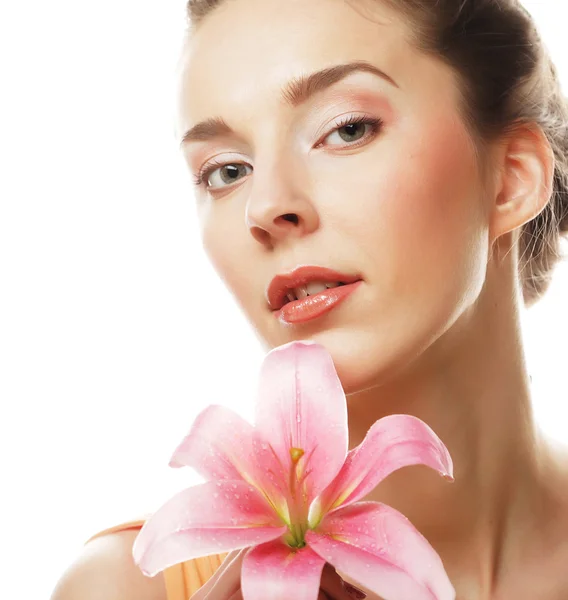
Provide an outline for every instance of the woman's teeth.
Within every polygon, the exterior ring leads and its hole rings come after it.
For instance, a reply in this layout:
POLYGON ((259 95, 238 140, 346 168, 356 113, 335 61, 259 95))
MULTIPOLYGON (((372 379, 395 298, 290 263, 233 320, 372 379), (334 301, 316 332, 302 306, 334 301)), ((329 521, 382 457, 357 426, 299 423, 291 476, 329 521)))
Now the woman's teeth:
POLYGON ((314 281, 294 289, 287 293, 287 297, 289 301, 294 301, 299 299, 303 299, 308 296, 317 294, 330 288, 334 288, 345 284, 341 282, 337 282, 327 283, 314 281))

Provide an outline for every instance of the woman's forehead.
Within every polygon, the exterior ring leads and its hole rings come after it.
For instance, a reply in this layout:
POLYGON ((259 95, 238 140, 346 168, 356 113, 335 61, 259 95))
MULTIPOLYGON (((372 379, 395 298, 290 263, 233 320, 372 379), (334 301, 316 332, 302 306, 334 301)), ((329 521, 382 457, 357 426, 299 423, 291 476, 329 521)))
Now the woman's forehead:
POLYGON ((376 18, 371 21, 342 0, 231 0, 222 4, 207 17, 187 42, 182 61, 182 77, 192 89, 206 85, 222 89, 233 88, 240 82, 251 84, 269 76, 279 81, 331 64, 358 58, 371 60, 380 58, 385 66, 407 46, 399 23, 376 18))

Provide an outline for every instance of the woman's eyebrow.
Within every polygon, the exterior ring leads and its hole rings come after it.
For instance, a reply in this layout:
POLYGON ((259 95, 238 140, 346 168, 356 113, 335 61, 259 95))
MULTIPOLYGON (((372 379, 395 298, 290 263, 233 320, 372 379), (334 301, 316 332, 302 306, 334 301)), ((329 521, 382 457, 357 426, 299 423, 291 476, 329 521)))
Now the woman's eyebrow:
MULTIPOLYGON (((360 71, 371 73, 385 80, 395 87, 399 87, 397 83, 386 73, 374 65, 366 61, 355 61, 344 64, 340 64, 325 68, 307 75, 296 77, 289 81, 280 91, 282 102, 291 107, 297 107, 304 103, 315 94, 328 88, 345 78, 352 73, 360 71)), ((222 117, 212 117, 193 126, 185 133, 180 143, 180 148, 187 144, 206 141, 220 137, 225 137, 236 134, 222 117)))

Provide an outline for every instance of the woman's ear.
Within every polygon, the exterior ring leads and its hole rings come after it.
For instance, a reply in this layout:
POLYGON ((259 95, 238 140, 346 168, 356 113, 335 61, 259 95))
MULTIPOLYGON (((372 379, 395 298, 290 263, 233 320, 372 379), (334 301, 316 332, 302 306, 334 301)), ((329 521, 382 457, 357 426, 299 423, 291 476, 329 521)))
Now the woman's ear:
POLYGON ((519 125, 500 142, 498 155, 500 171, 497 192, 490 208, 490 222, 489 226, 490 240, 492 244, 501 236, 518 228, 533 219, 544 210, 552 195, 555 164, 555 160, 552 148, 542 129, 534 123, 524 123, 519 125))

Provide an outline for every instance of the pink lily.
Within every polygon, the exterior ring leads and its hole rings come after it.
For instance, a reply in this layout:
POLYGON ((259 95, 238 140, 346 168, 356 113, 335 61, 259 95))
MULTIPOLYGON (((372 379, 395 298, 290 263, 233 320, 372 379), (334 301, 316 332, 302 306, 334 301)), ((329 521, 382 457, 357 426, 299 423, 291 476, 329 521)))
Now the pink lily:
POLYGON ((245 600, 316 600, 323 567, 327 562, 353 581, 388 600, 454 600, 455 593, 437 553, 404 515, 385 504, 361 500, 383 479, 396 469, 413 464, 425 464, 453 481, 453 462, 444 444, 423 421, 408 415, 391 415, 375 422, 360 445, 348 452, 347 408, 345 395, 328 351, 322 346, 308 340, 283 345, 267 353, 262 366, 254 427, 228 408, 213 405, 202 411, 170 460, 171 467, 191 466, 203 476, 206 482, 177 493, 146 522, 134 543, 133 559, 146 576, 153 576, 171 565, 202 556, 250 547, 243 560, 240 582, 245 600))

